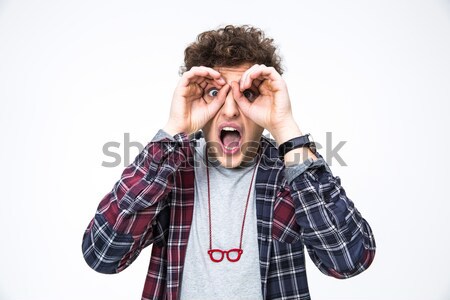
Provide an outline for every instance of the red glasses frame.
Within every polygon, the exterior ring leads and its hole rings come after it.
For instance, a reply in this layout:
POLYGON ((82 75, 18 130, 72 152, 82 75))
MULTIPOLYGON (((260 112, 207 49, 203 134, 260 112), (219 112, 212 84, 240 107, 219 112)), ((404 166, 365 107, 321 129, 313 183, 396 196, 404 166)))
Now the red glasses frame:
POLYGON ((224 254, 226 254, 228 261, 232 262, 236 262, 240 260, 241 255, 243 252, 243 250, 239 248, 234 248, 227 251, 219 249, 212 249, 208 250, 208 253, 212 261, 217 263, 222 261, 224 257, 224 254), (215 259, 212 255, 216 253, 220 253, 221 255, 220 259, 215 259), (233 259, 231 258, 230 257, 230 253, 237 253, 237 257, 233 259))

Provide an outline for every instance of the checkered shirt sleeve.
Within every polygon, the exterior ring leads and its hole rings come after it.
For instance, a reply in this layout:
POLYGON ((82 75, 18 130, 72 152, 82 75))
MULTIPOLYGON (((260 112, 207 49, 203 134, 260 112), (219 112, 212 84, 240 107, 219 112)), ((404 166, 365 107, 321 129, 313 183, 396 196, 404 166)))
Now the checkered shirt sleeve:
POLYGON ((161 238, 164 228, 156 221, 156 217, 168 204, 167 197, 173 186, 173 175, 181 163, 187 158, 180 145, 188 139, 182 133, 175 136, 173 140, 166 139, 156 142, 149 142, 131 164, 124 169, 119 180, 114 185, 111 191, 105 195, 98 206, 95 216, 90 222, 83 236, 82 245, 83 255, 88 265, 95 270, 102 273, 116 273, 122 271, 134 261, 142 249, 161 238))
POLYGON ((348 197, 342 185, 339 176, 334 176, 322 156, 317 152, 318 159, 290 182, 289 186, 295 209, 295 219, 300 228, 301 236, 304 243, 312 260, 322 273, 341 279, 352 277, 367 269, 374 259, 376 245, 373 233, 369 225, 348 197))

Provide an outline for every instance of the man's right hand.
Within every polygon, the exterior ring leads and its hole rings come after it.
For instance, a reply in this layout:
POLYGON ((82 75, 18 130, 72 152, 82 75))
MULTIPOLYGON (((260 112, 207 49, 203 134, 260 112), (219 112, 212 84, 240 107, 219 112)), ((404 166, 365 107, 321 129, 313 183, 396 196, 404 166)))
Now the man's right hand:
POLYGON ((190 134, 202 128, 210 119, 214 117, 224 103, 227 94, 230 87, 221 76, 219 72, 211 68, 202 66, 198 67, 193 67, 188 71, 183 74, 174 92, 171 106, 169 119, 163 130, 172 135, 183 132, 187 134, 190 134))

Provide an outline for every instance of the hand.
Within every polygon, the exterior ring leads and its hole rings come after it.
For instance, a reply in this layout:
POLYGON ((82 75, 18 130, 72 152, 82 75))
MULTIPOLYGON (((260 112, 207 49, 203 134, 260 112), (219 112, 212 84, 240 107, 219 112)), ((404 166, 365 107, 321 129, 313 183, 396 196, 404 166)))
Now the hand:
POLYGON ((199 67, 193 67, 188 71, 183 74, 174 92, 171 106, 169 119, 166 125, 163 129, 168 133, 172 135, 183 132, 189 134, 194 132, 200 129, 216 114, 223 104, 230 87, 221 76, 219 72, 211 68, 201 66, 199 67), (213 91, 218 94, 214 95, 214 101, 207 101, 208 91, 205 90, 207 86, 215 87, 213 91))
POLYGON ((255 64, 244 73, 239 83, 235 82, 231 83, 234 98, 245 115, 259 125, 268 130, 274 137, 279 145, 293 137, 301 135, 301 132, 296 123, 292 115, 291 105, 286 84, 279 73, 272 67, 255 64))

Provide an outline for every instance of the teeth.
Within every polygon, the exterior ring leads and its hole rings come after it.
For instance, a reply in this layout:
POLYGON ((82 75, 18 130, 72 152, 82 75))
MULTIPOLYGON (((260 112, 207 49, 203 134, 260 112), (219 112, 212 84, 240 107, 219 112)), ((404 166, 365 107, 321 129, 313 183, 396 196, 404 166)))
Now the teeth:
POLYGON ((236 147, 232 147, 224 146, 226 150, 229 150, 230 151, 238 147, 234 146, 236 147))
POLYGON ((231 127, 225 127, 223 128, 222 129, 222 130, 229 131, 237 131, 235 128, 231 127))

